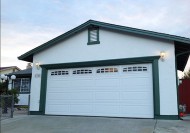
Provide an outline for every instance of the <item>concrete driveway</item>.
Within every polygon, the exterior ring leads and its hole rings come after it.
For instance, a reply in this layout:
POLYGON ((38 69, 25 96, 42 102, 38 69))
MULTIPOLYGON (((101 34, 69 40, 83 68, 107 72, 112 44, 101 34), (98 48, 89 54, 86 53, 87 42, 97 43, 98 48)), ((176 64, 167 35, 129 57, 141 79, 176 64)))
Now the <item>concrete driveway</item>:
POLYGON ((19 116, 15 116, 14 118, 1 121, 1 127, 2 133, 190 133, 190 120, 181 121, 181 120, 164 120, 142 119, 138 119, 120 118, 116 118, 94 117, 90 117, 68 116, 33 116, 21 115, 19 116))

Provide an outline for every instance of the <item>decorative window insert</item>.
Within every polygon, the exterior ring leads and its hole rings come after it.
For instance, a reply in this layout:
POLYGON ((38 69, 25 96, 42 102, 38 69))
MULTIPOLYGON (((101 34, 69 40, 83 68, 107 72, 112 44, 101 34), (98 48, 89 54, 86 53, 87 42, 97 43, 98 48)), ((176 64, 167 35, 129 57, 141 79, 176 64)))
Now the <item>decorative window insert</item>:
POLYGON ((75 70, 74 69, 73 74, 92 74, 92 70, 88 69, 80 69, 79 70, 75 70))
POLYGON ((123 68, 123 72, 131 72, 134 71, 132 72, 137 71, 147 71, 148 70, 147 67, 138 66, 130 67, 132 66, 123 68))
POLYGON ((13 88, 17 89, 20 93, 29 93, 30 91, 30 78, 18 78, 16 79, 15 79, 13 84, 13 88))
POLYGON ((51 72, 52 77, 54 75, 69 75, 69 71, 55 71, 51 72))
POLYGON ((94 28, 96 27, 92 28, 89 28, 88 31, 88 45, 93 44, 100 44, 99 37, 99 28, 94 28))
POLYGON ((111 73, 118 72, 118 69, 116 68, 100 68, 99 70, 98 68, 96 72, 99 73, 111 73))

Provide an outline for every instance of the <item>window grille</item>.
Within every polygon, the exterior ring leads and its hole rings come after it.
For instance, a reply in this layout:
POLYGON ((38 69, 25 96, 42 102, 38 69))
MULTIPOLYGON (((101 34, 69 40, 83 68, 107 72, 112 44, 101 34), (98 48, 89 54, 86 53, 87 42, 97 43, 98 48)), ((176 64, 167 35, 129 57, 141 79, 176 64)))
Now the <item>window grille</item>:
POLYGON ((100 68, 99 70, 98 68, 96 72, 99 73, 111 73, 118 72, 118 69, 116 68, 100 68))
POLYGON ((132 66, 123 68, 123 72, 131 72, 134 71, 132 72, 139 71, 147 71, 148 70, 147 67, 139 66, 130 67, 132 66))
POLYGON ((19 78, 15 79, 13 84, 13 88, 17 89, 20 93, 29 93, 30 91, 30 86, 31 82, 30 84, 30 78, 19 78))
POLYGON ((88 69, 77 69, 79 70, 75 70, 74 69, 73 74, 92 74, 92 70, 88 69))
POLYGON ((69 75, 69 71, 55 71, 51 72, 52 77, 54 75, 69 75))

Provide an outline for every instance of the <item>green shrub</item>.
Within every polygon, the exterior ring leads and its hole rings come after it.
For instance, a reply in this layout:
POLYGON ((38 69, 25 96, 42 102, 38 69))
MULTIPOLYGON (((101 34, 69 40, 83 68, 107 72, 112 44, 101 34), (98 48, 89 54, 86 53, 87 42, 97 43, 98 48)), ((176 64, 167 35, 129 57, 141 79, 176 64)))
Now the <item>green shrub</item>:
POLYGON ((0 82, 0 95, 5 95, 6 93, 6 82, 0 82))
POLYGON ((16 105, 19 101, 18 96, 19 96, 19 92, 18 89, 12 89, 7 91, 8 95, 14 95, 14 103, 16 103, 16 105))

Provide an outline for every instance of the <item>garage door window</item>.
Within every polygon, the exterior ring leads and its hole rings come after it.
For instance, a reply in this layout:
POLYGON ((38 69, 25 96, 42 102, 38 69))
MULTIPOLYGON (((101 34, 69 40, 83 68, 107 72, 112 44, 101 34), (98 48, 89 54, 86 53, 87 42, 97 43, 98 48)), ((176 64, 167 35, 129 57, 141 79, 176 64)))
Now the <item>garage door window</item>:
POLYGON ((67 71, 55 71, 51 72, 51 74, 52 76, 57 75, 69 75, 69 72, 67 71))
POLYGON ((77 70, 74 70, 73 72, 74 76, 76 74, 92 74, 92 70, 88 69, 81 69, 77 70))
POLYGON ((123 72, 128 72, 141 71, 147 71, 148 70, 147 67, 137 66, 133 66, 135 67, 127 67, 123 68, 123 72))
POLYGON ((118 69, 116 68, 99 68, 101 69, 97 69, 97 73, 111 73, 118 72, 118 69))

